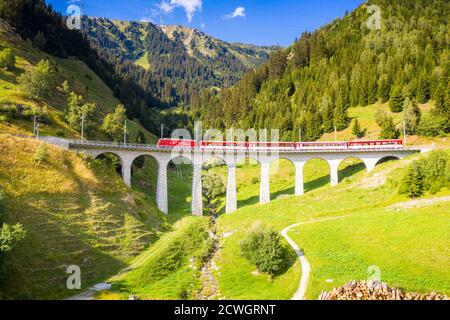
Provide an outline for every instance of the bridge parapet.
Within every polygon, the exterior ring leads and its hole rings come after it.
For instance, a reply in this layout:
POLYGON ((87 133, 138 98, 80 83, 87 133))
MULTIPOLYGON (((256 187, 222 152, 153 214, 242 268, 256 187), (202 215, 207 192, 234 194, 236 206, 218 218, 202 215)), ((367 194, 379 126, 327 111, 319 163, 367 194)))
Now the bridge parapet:
POLYGON ((201 169, 205 161, 215 158, 223 160, 228 167, 226 202, 226 213, 237 211, 236 188, 236 163, 246 158, 251 158, 259 162, 261 168, 260 185, 260 204, 270 202, 270 178, 269 169, 274 160, 283 158, 291 161, 295 167, 295 194, 299 196, 304 193, 303 168, 306 162, 314 158, 321 158, 328 162, 330 169, 330 179, 333 186, 339 184, 338 175, 339 166, 345 159, 352 158, 362 159, 369 173, 383 158, 392 157, 400 159, 423 150, 418 147, 398 147, 381 146, 353 149, 329 148, 293 150, 279 149, 262 150, 248 149, 231 149, 199 148, 159 147, 155 145, 137 144, 128 144, 97 141, 65 140, 67 139, 45 139, 46 142, 80 152, 84 152, 91 155, 95 158, 104 153, 113 153, 119 156, 122 164, 122 175, 126 185, 131 186, 131 168, 134 160, 140 156, 149 155, 155 158, 158 163, 158 174, 156 198, 159 209, 163 212, 168 213, 167 175, 168 165, 171 160, 180 157, 188 158, 193 163, 192 202, 192 214, 201 215, 203 210, 201 169))

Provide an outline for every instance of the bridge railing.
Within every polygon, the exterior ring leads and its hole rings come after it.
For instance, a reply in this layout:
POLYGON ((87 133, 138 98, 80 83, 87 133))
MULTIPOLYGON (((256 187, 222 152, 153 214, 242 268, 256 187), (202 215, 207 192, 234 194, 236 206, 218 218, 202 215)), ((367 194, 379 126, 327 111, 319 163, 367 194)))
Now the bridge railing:
MULTIPOLYGON (((99 141, 87 140, 69 140, 69 144, 74 147, 91 147, 106 148, 136 150, 166 151, 189 151, 198 150, 202 148, 180 147, 163 147, 155 145, 146 144, 126 143, 127 144, 116 142, 99 141)), ((306 153, 323 152, 321 153, 330 152, 368 152, 385 151, 418 150, 418 148, 411 147, 411 148, 400 146, 372 146, 374 147, 360 148, 348 148, 344 149, 340 148, 325 148, 293 150, 279 149, 261 149, 260 152, 268 152, 295 153, 302 152, 306 153)), ((206 149, 201 149, 210 152, 238 152, 259 151, 256 149, 248 149, 244 148, 238 149, 208 148, 206 149)))

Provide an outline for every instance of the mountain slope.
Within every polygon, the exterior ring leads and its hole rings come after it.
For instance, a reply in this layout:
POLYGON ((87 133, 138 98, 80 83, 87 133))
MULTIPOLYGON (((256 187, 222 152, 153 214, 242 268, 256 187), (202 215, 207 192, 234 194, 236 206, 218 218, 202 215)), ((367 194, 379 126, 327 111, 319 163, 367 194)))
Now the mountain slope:
POLYGON ((84 159, 75 153, 48 146, 48 160, 39 164, 32 158, 41 143, 33 140, 0 135, 0 186, 6 197, 7 223, 21 223, 27 233, 26 237, 19 245, 5 260, 5 269, 7 276, 0 284, 0 298, 38 299, 61 298, 76 294, 66 289, 67 267, 71 264, 81 267, 82 289, 99 282, 123 268, 130 260, 153 242, 167 226, 165 215, 159 212, 154 202, 149 202, 142 194, 129 190, 123 183, 121 179, 106 162, 84 159))
POLYGON ((305 33, 290 48, 273 55, 268 63, 247 74, 243 80, 230 89, 222 92, 218 96, 209 94, 209 99, 200 99, 192 108, 200 112, 208 125, 217 128, 230 127, 280 129, 282 139, 297 140, 301 128, 303 140, 317 140, 325 133, 333 132, 335 125, 339 131, 349 127, 348 108, 383 103, 397 99, 401 112, 403 99, 414 99, 421 104, 437 100, 441 104, 432 117, 424 126, 429 126, 440 117, 444 118, 441 128, 444 133, 450 131, 450 54, 448 21, 450 17, 450 7, 446 0, 432 1, 428 0, 414 1, 398 0, 392 1, 374 0, 362 5, 353 12, 311 33, 305 33), (367 11, 368 6, 373 4, 380 8, 382 17, 381 30, 372 30, 366 26, 370 16, 367 11))
MULTIPOLYGON (((18 104, 26 110, 22 116, 16 116, 6 120, 0 121, 0 131, 13 133, 32 134, 33 114, 39 115, 44 120, 40 125, 40 135, 61 135, 68 138, 79 138, 79 133, 69 127, 64 118, 64 114, 66 102, 66 95, 63 91, 62 86, 63 82, 67 80, 71 89, 83 96, 86 102, 94 102, 97 106, 97 119, 100 124, 106 114, 113 112, 115 107, 121 103, 113 94, 112 90, 82 61, 77 59, 68 59, 58 58, 47 54, 34 47, 30 42, 24 40, 14 32, 8 24, 0 19, 0 51, 6 48, 12 49, 16 59, 15 67, 10 70, 0 70, 0 114, 4 113, 11 107, 15 109, 18 104), (49 59, 56 71, 58 88, 55 93, 49 99, 32 99, 24 91, 19 82, 19 78, 26 70, 35 68, 38 62, 43 59, 49 59)), ((148 142, 154 142, 155 138, 137 122, 129 121, 129 127, 130 141, 135 141, 140 132, 148 142)), ((94 130, 87 137, 91 139, 110 139, 104 133, 98 130, 94 130)))
POLYGON ((109 20, 105 18, 91 18, 83 17, 83 32, 89 37, 91 44, 99 50, 133 62, 147 70, 147 74, 141 75, 140 79, 164 102, 171 106, 176 106, 180 101, 187 105, 190 97, 202 88, 217 87, 221 88, 230 86, 239 80, 245 72, 266 61, 275 47, 259 47, 250 45, 227 43, 209 36, 198 30, 179 26, 158 26, 151 23, 109 20))

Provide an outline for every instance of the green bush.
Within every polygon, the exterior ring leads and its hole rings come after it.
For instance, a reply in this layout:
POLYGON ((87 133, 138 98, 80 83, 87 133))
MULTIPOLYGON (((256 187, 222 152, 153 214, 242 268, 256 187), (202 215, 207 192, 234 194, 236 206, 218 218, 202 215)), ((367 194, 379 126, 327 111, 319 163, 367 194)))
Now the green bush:
POLYGON ((450 131, 450 124, 448 120, 444 117, 434 116, 429 116, 427 117, 423 117, 419 124, 418 131, 419 135, 427 137, 434 137, 443 136, 450 131))
POLYGON ((399 185, 399 194, 406 194, 410 197, 418 197, 422 195, 426 192, 429 192, 433 194, 438 192, 444 188, 450 188, 450 155, 443 151, 433 151, 428 157, 424 157, 413 162, 408 168, 399 185))
POLYGON ((276 231, 260 227, 250 232, 243 240, 240 245, 242 254, 249 262, 257 268, 259 272, 266 273, 273 276, 278 274, 285 268, 287 261, 287 250, 281 243, 281 237, 276 231))
POLYGON ((12 69, 15 65, 16 58, 12 50, 8 48, 4 49, 5 50, 0 51, 0 68, 12 69))
POLYGON ((17 118, 17 111, 15 106, 13 105, 1 105, 0 108, 0 114, 4 120, 2 121, 9 121, 13 119, 17 118))
POLYGON ((33 160, 37 162, 39 165, 47 161, 49 156, 48 151, 47 145, 44 143, 42 144, 40 144, 40 145, 33 156, 33 160))

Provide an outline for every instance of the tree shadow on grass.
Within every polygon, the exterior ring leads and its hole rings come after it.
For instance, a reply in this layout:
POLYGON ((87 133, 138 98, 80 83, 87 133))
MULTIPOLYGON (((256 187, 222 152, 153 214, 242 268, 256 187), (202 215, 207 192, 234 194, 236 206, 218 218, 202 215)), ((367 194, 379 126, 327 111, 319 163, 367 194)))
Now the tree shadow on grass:
POLYGON ((295 195, 295 186, 293 187, 289 187, 282 190, 280 190, 276 192, 271 193, 271 200, 275 200, 279 197, 282 196, 290 196, 295 195))
POLYGON ((306 182, 304 185, 304 191, 307 192, 313 191, 313 190, 321 188, 329 184, 330 182, 330 175, 326 175, 326 176, 321 177, 312 181, 306 182))
POLYGON ((346 167, 338 172, 339 182, 343 181, 345 179, 355 175, 361 172, 366 170, 366 168, 363 162, 359 162, 361 163, 354 164, 346 167))

